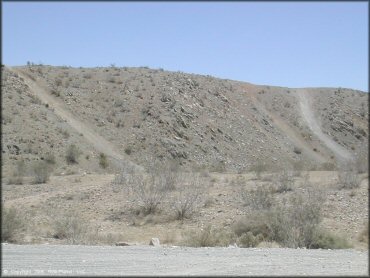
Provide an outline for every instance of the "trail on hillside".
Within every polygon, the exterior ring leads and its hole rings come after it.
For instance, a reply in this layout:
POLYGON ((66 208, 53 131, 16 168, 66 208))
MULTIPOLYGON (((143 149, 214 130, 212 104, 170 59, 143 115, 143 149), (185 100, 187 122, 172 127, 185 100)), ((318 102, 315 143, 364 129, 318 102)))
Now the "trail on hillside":
POLYGON ((264 114, 269 116, 272 120, 275 126, 283 132, 294 145, 302 149, 309 156, 314 160, 320 163, 327 161, 321 154, 314 152, 311 146, 309 146, 307 142, 291 127, 282 119, 277 115, 266 109, 262 103, 251 93, 250 97, 257 109, 264 113, 264 114))
POLYGON ((29 76, 20 69, 14 68, 8 68, 23 78, 25 83, 29 86, 31 92, 35 94, 42 102, 47 103, 50 107, 54 109, 54 112, 64 120, 74 129, 79 133, 99 151, 116 160, 121 166, 128 165, 142 170, 142 167, 128 160, 116 150, 112 143, 108 141, 104 138, 98 134, 90 127, 85 123, 75 118, 75 116, 71 113, 64 107, 64 103, 62 103, 54 97, 51 94, 48 90, 44 88, 31 79, 29 76))
POLYGON ((311 108, 309 97, 306 91, 298 91, 297 95, 299 99, 301 110, 302 115, 312 132, 332 151, 333 151, 338 160, 342 162, 345 162, 353 159, 352 154, 346 149, 337 143, 331 138, 322 131, 320 126, 311 108))

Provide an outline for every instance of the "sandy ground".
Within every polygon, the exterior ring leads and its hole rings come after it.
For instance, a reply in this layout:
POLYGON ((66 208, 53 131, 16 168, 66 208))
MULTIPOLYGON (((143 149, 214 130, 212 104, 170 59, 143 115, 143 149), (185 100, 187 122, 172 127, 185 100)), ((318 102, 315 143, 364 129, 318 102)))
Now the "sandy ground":
POLYGON ((351 250, 318 250, 271 248, 267 249, 255 248, 194 248, 170 247, 131 246, 127 247, 46 245, 15 245, 7 244, 2 246, 3 255, 2 270, 2 275, 87 275, 144 275, 148 276, 163 275, 179 275, 183 276, 200 275, 227 275, 232 276, 271 275, 368 275, 368 252, 351 250))

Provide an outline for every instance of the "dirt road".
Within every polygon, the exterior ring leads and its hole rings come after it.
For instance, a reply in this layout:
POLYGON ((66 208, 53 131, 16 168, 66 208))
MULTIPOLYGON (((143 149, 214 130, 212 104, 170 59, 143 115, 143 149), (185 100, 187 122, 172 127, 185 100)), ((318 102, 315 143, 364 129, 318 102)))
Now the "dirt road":
POLYGON ((108 141, 104 138, 98 134, 90 127, 85 123, 77 119, 64 107, 64 103, 52 96, 52 94, 46 89, 38 84, 34 81, 25 73, 21 70, 16 68, 8 68, 23 78, 25 83, 29 86, 31 92, 33 92, 43 103, 47 103, 52 109, 53 107, 55 113, 63 119, 73 128, 79 133, 83 135, 86 140, 91 144, 100 152, 104 153, 108 156, 114 159, 118 162, 127 163, 131 166, 141 169, 141 167, 133 163, 117 151, 116 151, 114 146, 108 141))
POLYGON ((312 132, 330 149, 331 149, 339 160, 343 162, 353 159, 353 157, 351 153, 328 136, 323 133, 317 120, 313 112, 310 107, 310 102, 309 97, 306 92, 300 91, 298 94, 302 114, 312 132))
POLYGON ((123 247, 101 246, 92 246, 38 245, 20 245, 2 244, 2 275, 64 275, 153 275, 179 275, 183 276, 196 275, 236 275, 240 276, 265 275, 368 275, 368 252, 352 250, 316 250, 272 248, 268 249, 252 248, 200 248, 166 247, 135 246, 123 247))

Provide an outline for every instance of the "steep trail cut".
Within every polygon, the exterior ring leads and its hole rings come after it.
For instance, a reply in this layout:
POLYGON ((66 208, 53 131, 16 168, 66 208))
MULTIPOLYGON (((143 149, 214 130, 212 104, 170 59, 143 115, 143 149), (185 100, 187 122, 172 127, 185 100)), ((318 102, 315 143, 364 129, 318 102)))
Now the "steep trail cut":
POLYGON ((143 168, 128 160, 116 150, 112 143, 111 143, 104 138, 98 134, 90 127, 85 123, 75 118, 73 114, 63 107, 64 103, 61 102, 51 95, 49 91, 30 78, 26 73, 19 69, 12 67, 11 69, 9 66, 9 71, 10 70, 17 74, 24 79, 25 84, 29 86, 31 92, 35 94, 42 102, 47 103, 50 107, 54 109, 55 114, 59 116, 64 120, 74 129, 79 133, 83 135, 84 138, 94 146, 96 150, 103 153, 117 161, 119 165, 123 166, 127 164, 132 167, 139 169, 143 168))
POLYGON ((337 143, 331 138, 322 131, 320 126, 311 108, 310 100, 307 91, 301 90, 297 92, 297 95, 300 103, 301 111, 303 117, 307 123, 312 132, 334 153, 337 159, 341 162, 347 162, 353 159, 353 155, 346 149, 337 143))
POLYGON ((301 135, 300 135, 282 119, 277 115, 266 109, 262 103, 252 94, 250 94, 250 98, 253 102, 257 109, 263 113, 271 118, 275 127, 281 130, 287 137, 291 142, 291 143, 305 151, 306 154, 314 160, 320 163, 326 162, 326 159, 321 154, 314 152, 312 147, 304 139, 301 135))

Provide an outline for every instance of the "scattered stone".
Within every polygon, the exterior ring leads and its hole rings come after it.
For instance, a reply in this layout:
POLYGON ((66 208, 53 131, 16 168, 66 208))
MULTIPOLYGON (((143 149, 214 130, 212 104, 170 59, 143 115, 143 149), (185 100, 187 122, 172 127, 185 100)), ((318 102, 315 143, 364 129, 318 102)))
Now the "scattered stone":
POLYGON ((114 244, 117 246, 130 246, 130 244, 126 242, 118 242, 114 244))

